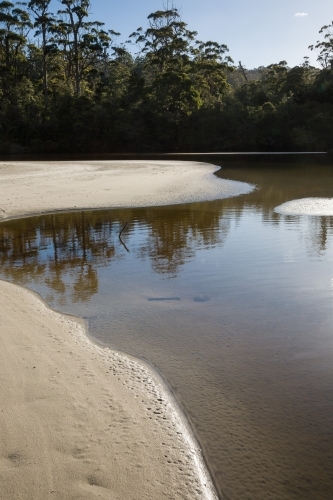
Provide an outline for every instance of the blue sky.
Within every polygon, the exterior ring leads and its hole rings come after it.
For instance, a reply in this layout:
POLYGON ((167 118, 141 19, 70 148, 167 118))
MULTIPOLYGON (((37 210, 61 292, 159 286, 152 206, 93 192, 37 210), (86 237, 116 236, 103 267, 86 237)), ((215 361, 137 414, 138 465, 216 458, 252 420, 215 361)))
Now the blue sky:
MULTIPOLYGON (((308 50, 308 46, 315 43, 321 36, 318 32, 323 25, 328 24, 333 20, 333 0, 187 0, 175 0, 174 5, 181 9, 183 19, 188 25, 188 29, 198 31, 198 38, 204 41, 211 40, 227 44, 229 48, 229 54, 237 64, 240 59, 248 69, 281 61, 285 59, 290 67, 301 63, 304 56, 309 56, 312 64, 316 64, 316 54, 308 50)), ((141 25, 144 29, 147 25, 147 17, 150 13, 163 8, 162 0, 123 0, 119 2, 113 2, 109 0, 91 0, 91 20, 103 21, 106 28, 121 32, 121 40, 126 40, 129 34, 141 25)), ((59 1, 52 0, 53 12, 61 6, 59 1)))

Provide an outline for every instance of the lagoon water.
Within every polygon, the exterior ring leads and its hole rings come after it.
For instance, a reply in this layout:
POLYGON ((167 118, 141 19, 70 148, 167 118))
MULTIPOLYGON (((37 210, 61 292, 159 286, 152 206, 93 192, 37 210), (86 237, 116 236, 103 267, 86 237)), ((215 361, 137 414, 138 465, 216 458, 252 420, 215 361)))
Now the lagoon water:
POLYGON ((333 196, 333 166, 301 162, 291 163, 224 162, 218 176, 257 184, 256 190, 249 194, 225 200, 176 206, 62 213, 0 223, 0 277, 37 290, 54 308, 88 319, 91 337, 104 344, 146 360, 160 372, 172 389, 192 424, 221 497, 231 500, 329 500, 333 494, 333 217, 288 216, 273 212, 276 206, 297 198, 333 196), (128 220, 120 241, 118 234, 128 220))

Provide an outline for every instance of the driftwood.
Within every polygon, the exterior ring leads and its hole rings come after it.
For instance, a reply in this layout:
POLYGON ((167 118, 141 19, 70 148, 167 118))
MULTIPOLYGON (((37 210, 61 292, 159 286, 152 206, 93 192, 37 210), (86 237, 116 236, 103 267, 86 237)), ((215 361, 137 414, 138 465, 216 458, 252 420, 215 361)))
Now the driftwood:
POLYGON ((127 247, 123 241, 121 237, 122 232, 124 231, 129 222, 130 221, 126 221, 126 222, 122 228, 119 234, 119 239, 122 245, 123 245, 127 252, 131 252, 130 251, 127 247))

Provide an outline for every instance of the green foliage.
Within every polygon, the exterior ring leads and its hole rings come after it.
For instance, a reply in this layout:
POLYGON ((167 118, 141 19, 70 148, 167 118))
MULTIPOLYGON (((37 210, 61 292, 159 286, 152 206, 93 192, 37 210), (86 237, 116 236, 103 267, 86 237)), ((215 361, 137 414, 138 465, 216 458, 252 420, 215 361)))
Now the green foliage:
POLYGON ((147 29, 140 28, 130 35, 128 43, 135 46, 136 56, 132 54, 127 44, 117 44, 118 32, 106 28, 102 22, 90 20, 90 0, 61 0, 62 9, 54 14, 50 10, 50 0, 31 0, 26 4, 0 1, 0 153, 81 153, 131 151, 298 151, 333 150, 333 78, 331 63, 333 57, 332 24, 320 29, 325 38, 310 48, 318 50, 322 69, 311 67, 306 57, 301 65, 290 68, 285 61, 250 70, 234 66, 226 45, 210 41, 204 42, 197 39, 197 33, 188 29, 177 8, 159 10, 149 15, 147 29))
POLYGON ((141 48, 142 53, 146 55, 145 61, 148 66, 155 66, 158 72, 181 69, 189 63, 192 50, 191 44, 195 40, 196 32, 188 30, 186 24, 181 19, 177 8, 154 12, 148 16, 149 27, 144 33, 141 27, 135 32, 130 35, 141 48))
POLYGON ((332 23, 328 25, 323 26, 319 32, 320 34, 324 34, 324 40, 318 42, 314 45, 309 45, 310 51, 315 49, 319 50, 319 54, 317 60, 319 61, 323 68, 329 68, 329 67, 333 68, 333 20, 332 23))

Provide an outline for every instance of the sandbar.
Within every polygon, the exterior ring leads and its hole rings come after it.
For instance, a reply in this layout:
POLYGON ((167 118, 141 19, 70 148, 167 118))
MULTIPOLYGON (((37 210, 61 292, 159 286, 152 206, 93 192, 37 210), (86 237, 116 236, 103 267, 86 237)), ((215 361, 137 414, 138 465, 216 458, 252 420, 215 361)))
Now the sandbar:
POLYGON ((0 162, 0 219, 61 210, 96 208, 139 207, 176 204, 221 199, 248 193, 253 190, 253 186, 247 183, 218 178, 212 174, 220 168, 207 163, 178 161, 89 161, 83 162, 0 162))
POLYGON ((303 198, 289 201, 282 204, 274 208, 274 211, 282 215, 299 216, 297 215, 318 216, 333 216, 333 198, 303 198))
MULTIPOLYGON (((147 365, 122 353, 96 345, 87 335, 84 321, 51 310, 37 294, 14 284, 0 281, 0 360, 1 364, 0 379, 0 497, 7 500, 84 499, 169 499, 214 500, 217 496, 199 446, 185 417, 161 378, 147 365)), ((158 205, 224 198, 250 192, 254 187, 244 183, 218 179, 212 174, 218 167, 196 162, 52 162, 48 163, 4 162, 0 164, 0 219, 19 217, 37 213, 62 210, 109 207, 158 205)))

